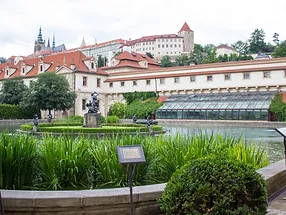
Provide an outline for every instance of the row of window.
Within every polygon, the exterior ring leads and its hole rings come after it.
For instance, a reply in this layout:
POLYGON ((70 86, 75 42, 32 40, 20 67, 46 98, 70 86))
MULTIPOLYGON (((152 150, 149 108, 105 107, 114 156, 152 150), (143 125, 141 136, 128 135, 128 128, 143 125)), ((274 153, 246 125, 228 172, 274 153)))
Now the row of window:
MULTIPOLYGON (((176 40, 178 39, 160 39, 162 40, 158 39, 157 42, 173 42, 173 41, 175 42, 179 41, 177 42, 181 42, 181 39, 176 40)), ((146 42, 136 43, 135 46, 148 45, 152 45, 150 44, 154 45, 154 41, 152 42, 146 42)))
MULTIPOLYGON (((162 44, 163 45, 158 44, 158 48, 166 48, 164 47, 168 48, 171 47, 169 48, 173 48, 173 46, 171 43, 170 46, 167 44, 166 45, 162 44)), ((177 44, 174 44, 174 48, 177 48, 177 44)), ((181 46, 181 44, 178 44, 179 49, 181 46)))
MULTIPOLYGON (((271 76, 271 72, 269 71, 264 71, 263 74, 263 78, 270 78, 271 76)), ((243 73, 243 79, 250 79, 250 74, 248 71, 247 73, 243 73)), ((85 76, 83 76, 83 80, 82 84, 83 86, 87 86, 87 77, 85 76)), ((224 77, 225 80, 231 80, 231 74, 225 74, 224 77)), ((213 75, 207 75, 206 77, 207 81, 213 81, 213 75)), ((195 82, 196 80, 196 76, 190 76, 190 82, 195 82)), ((174 83, 180 83, 180 77, 175 77, 174 79, 174 83)), ((100 87, 101 85, 101 79, 99 78, 97 78, 97 87, 100 87)), ((160 84, 165 84, 165 78, 160 78, 159 81, 160 84)), ((146 85, 150 85, 151 84, 151 80, 146 80, 146 85)), ((121 87, 123 87, 125 86, 125 82, 123 80, 121 83, 121 87)), ((133 82, 133 86, 137 86, 137 80, 136 80, 134 81, 133 82)), ((109 87, 113 87, 113 83, 111 81, 109 84, 109 87)), ((285 77, 286 75, 286 70, 285 72, 285 77)))

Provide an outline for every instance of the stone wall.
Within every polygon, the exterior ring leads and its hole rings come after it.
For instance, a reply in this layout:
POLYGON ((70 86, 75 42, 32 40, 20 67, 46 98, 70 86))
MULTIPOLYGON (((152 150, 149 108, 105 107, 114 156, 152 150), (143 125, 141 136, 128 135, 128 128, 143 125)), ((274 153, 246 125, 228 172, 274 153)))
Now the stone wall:
MULTIPOLYGON (((118 188, 114 189, 83 190, 79 191, 30 191, 8 190, 2 191, 3 203, 6 215, 84 215, 125 215, 129 214, 129 188, 118 188)), ((161 197, 166 184, 147 185, 133 188, 133 198, 135 209, 135 215, 156 215, 160 214, 160 210, 156 200, 161 197)), ((284 159, 282 161, 272 164, 257 171, 264 176, 267 183, 268 193, 270 197, 276 192, 285 186, 286 173, 284 159)))

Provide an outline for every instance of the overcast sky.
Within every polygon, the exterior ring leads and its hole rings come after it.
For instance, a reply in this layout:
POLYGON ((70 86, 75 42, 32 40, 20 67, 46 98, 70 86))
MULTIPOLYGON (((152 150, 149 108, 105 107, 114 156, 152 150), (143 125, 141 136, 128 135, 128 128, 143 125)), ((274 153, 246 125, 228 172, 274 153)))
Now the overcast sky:
POLYGON ((286 40, 286 26, 285 28, 286 15, 285 11, 286 5, 286 0, 276 0, 274 1, 264 0, 153 0, 135 1, 137 0, 107 0, 103 1, 95 0, 50 0, 46 1, 32 0, 0 0, 0 56, 9 57, 12 55, 27 55, 33 53, 34 42, 37 37, 39 27, 42 26, 42 32, 44 39, 52 38, 54 33, 56 37, 56 45, 64 43, 68 49, 78 47, 81 43, 83 35, 87 44, 94 44, 96 38, 98 43, 118 38, 127 39, 134 39, 143 36, 158 34, 173 33, 177 33, 185 21, 189 24, 190 28, 195 32, 195 43, 203 44, 212 43, 218 46, 221 42, 230 44, 238 40, 246 40, 250 37, 250 33, 256 28, 263 28, 266 33, 266 41, 272 42, 272 36, 276 31, 280 36, 280 41, 286 40))

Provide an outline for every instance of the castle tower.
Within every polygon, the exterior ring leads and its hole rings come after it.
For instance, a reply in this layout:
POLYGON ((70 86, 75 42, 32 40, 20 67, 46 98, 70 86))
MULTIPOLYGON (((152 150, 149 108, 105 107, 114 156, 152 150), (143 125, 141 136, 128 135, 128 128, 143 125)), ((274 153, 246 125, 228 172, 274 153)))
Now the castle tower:
POLYGON ((178 35, 183 37, 183 52, 192 52, 194 49, 194 31, 192 31, 186 22, 185 22, 181 29, 178 33, 178 35))
POLYGON ((55 35, 53 35, 52 50, 53 49, 55 48, 55 35))
POLYGON ((84 38, 84 36, 80 47, 82 47, 86 46, 86 43, 84 38))
POLYGON ((35 42, 34 49, 34 53, 36 53, 36 52, 41 50, 44 46, 45 48, 45 40, 43 40, 41 29, 41 27, 40 27, 37 40, 35 42))

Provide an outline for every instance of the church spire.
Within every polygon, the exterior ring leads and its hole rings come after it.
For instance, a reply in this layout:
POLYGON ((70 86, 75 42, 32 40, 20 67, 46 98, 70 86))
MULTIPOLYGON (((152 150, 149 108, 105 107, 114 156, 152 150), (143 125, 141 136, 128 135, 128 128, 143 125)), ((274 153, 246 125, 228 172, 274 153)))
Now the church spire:
POLYGON ((43 44, 44 44, 44 39, 43 41, 41 28, 40 26, 37 40, 38 43, 43 44))
POLYGON ((52 50, 53 49, 55 48, 55 35, 53 35, 52 50))
POLYGON ((83 36, 82 44, 81 42, 81 47, 87 46, 86 45, 84 37, 83 36))
POLYGON ((50 48, 50 39, 48 38, 47 48, 50 48))

